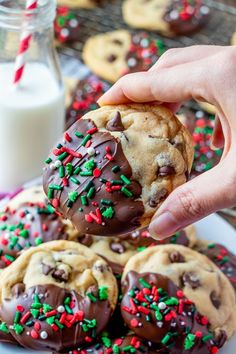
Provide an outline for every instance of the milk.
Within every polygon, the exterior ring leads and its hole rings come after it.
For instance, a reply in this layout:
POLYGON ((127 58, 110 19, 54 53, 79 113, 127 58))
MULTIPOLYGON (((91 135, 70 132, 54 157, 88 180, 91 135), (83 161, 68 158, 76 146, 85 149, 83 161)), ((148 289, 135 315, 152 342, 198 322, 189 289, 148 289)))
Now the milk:
POLYGON ((13 87, 12 83, 14 70, 14 63, 1 63, 0 66, 0 191, 10 191, 25 182, 40 175, 42 171, 43 162, 47 156, 51 148, 64 129, 64 91, 59 86, 49 70, 43 64, 31 63, 27 63, 23 77, 18 87, 13 87))

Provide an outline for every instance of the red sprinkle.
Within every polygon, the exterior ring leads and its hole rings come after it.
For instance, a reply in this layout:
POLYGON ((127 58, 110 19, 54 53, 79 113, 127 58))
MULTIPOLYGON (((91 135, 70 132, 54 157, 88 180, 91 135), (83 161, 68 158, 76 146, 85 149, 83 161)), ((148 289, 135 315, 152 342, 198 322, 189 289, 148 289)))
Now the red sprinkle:
POLYGON ((58 198, 54 198, 51 203, 54 208, 58 208, 60 204, 60 202, 58 198))
POLYGON ((91 129, 86 132, 87 136, 89 133, 91 135, 97 132, 98 131, 97 127, 95 127, 91 129))
POLYGON ((37 321, 34 325, 34 329, 37 331, 39 331, 41 328, 41 324, 38 322, 37 321))
POLYGON ((27 323, 27 320, 31 317, 31 313, 29 311, 27 312, 23 315, 23 316, 20 321, 21 324, 25 324, 26 321, 27 323))
POLYGON ((30 334, 33 339, 38 339, 39 338, 39 334, 33 329, 34 330, 31 330, 30 334))
POLYGON ((82 158, 82 155, 71 149, 64 147, 63 146, 60 150, 62 151, 60 152, 67 152, 68 154, 73 156, 74 157, 78 158, 82 158))
POLYGON ((51 317, 57 315, 57 311, 55 310, 53 310, 48 312, 44 315, 47 317, 51 317))
POLYGON ((137 319, 133 318, 135 319, 133 319, 130 321, 130 325, 135 328, 138 327, 138 323, 139 324, 137 319))
POLYGON ((67 177, 63 177, 62 181, 63 185, 64 186, 68 186, 69 182, 68 184, 68 181, 67 177))
POLYGON ((96 178, 100 177, 102 173, 102 171, 100 169, 96 168, 93 170, 93 176, 96 178))
POLYGON ((23 306, 21 305, 17 305, 16 307, 17 311, 22 312, 25 310, 23 306))
POLYGON ((71 142, 72 140, 72 139, 68 133, 66 131, 64 134, 64 138, 67 142, 71 142))

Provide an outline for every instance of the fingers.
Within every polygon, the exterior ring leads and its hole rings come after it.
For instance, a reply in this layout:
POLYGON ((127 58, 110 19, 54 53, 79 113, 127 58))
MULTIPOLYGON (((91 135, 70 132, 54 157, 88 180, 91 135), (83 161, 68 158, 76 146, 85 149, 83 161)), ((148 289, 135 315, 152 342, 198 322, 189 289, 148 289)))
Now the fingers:
POLYGON ((152 221, 149 228, 151 235, 155 238, 164 238, 173 234, 177 231, 198 220, 216 211, 225 207, 233 207, 236 203, 236 190, 231 188, 235 183, 235 177, 229 171, 232 171, 232 160, 230 164, 224 160, 218 166, 176 189, 166 200, 159 209, 152 221), (229 167, 231 164, 231 170, 229 167))
POLYGON ((181 102, 192 98, 197 99, 202 98, 208 101, 212 101, 212 97, 209 97, 209 90, 205 89, 208 82, 207 77, 208 76, 207 63, 199 61, 197 65, 190 63, 185 64, 153 71, 131 74, 123 77, 98 101, 100 105, 126 103, 133 101, 134 102, 150 102, 154 101, 171 102, 181 102))
POLYGON ((152 67, 149 71, 153 71, 160 68, 167 68, 173 66, 187 63, 197 61, 216 54, 224 50, 224 47, 220 46, 194 45, 196 46, 192 46, 185 48, 175 48, 167 50, 152 67))

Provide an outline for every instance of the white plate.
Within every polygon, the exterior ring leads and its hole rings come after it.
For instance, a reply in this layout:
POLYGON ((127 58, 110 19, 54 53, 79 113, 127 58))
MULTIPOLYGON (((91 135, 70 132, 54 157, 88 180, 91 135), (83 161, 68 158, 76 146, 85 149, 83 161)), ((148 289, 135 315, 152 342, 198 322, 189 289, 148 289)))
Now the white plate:
MULTIPOLYGON (((232 227, 226 222, 221 218, 218 215, 214 214, 202 220, 196 224, 199 236, 202 238, 224 244, 227 247, 236 254, 236 232, 233 227, 232 227)), ((12 346, 0 344, 0 354, 30 354, 37 353, 32 351, 18 348, 12 346)), ((232 340, 219 352, 222 354, 231 354, 235 353, 236 343, 236 334, 232 340)), ((45 352, 40 352, 40 354, 45 354, 45 352)))

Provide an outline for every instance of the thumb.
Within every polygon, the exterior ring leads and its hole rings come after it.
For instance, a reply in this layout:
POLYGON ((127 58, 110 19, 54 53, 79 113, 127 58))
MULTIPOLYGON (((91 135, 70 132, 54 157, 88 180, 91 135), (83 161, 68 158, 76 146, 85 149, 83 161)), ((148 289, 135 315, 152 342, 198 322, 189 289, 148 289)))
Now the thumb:
POLYGON ((224 160, 213 169, 199 176, 174 190, 161 206, 153 218, 149 227, 149 230, 152 237, 159 239, 165 238, 172 235, 177 231, 198 220, 222 208, 235 206, 236 201, 235 194, 232 189, 235 182, 228 174, 231 169, 227 165, 224 160))

